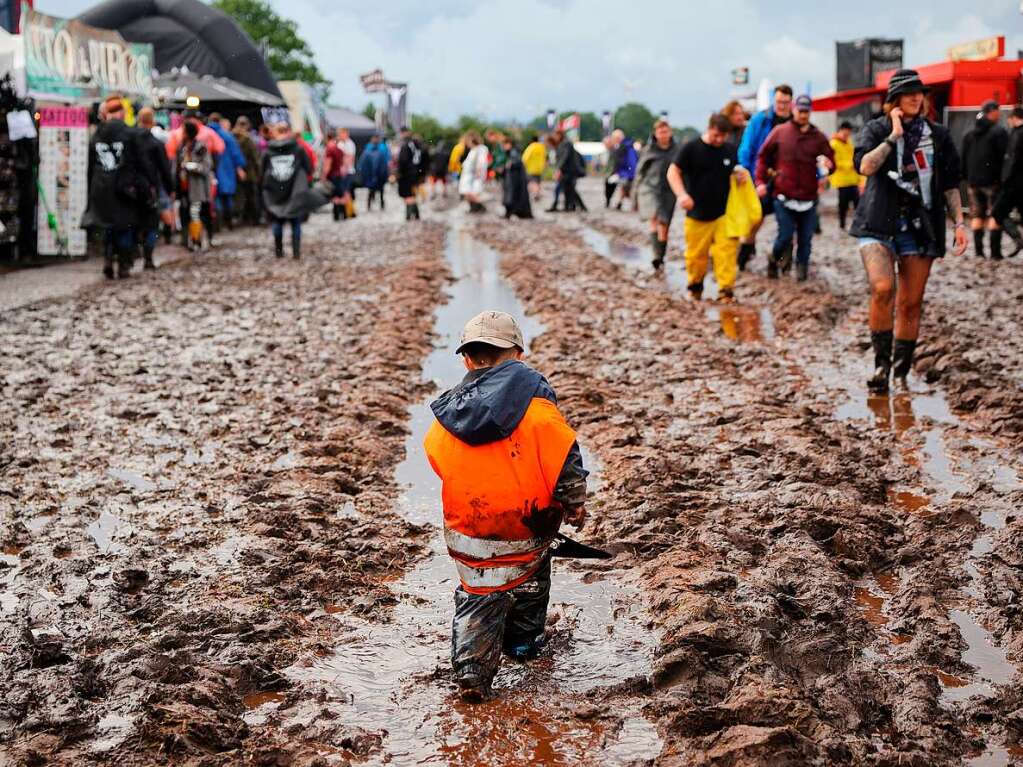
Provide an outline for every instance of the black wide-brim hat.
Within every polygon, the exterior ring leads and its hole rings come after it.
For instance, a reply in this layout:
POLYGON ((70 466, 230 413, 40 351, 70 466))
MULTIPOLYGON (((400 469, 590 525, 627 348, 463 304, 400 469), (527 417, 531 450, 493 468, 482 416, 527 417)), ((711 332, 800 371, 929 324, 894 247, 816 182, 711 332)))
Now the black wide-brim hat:
POLYGON ((885 99, 886 103, 891 103, 897 98, 902 95, 916 93, 928 93, 930 90, 922 81, 917 71, 912 69, 902 69, 895 72, 892 76, 889 82, 887 94, 885 99))

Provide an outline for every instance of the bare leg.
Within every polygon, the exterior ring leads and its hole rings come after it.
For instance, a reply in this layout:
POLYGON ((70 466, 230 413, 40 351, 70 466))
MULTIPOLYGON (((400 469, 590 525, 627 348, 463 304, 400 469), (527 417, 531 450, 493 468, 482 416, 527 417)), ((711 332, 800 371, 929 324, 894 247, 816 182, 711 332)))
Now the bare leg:
POLYGON ((904 256, 900 263, 898 287, 896 297, 895 337, 899 339, 914 340, 918 339, 923 298, 932 264, 933 259, 922 256, 904 256))
POLYGON ((889 331, 893 328, 896 288, 896 276, 893 253, 881 243, 873 243, 861 247, 860 252, 870 286, 869 326, 872 331, 889 331))

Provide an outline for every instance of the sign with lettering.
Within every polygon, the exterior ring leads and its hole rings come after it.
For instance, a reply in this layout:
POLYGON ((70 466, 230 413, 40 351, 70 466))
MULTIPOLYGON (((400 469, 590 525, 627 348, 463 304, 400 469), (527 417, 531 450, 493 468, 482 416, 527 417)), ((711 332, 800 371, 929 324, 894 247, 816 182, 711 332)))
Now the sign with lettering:
POLYGON ((1005 36, 995 36, 953 46, 948 49, 948 56, 951 61, 977 61, 998 59, 1005 55, 1005 36))
POLYGON ((80 256, 86 254, 86 233, 79 225, 87 204, 88 184, 88 153, 89 149, 88 110, 84 107, 40 107, 38 191, 39 197, 37 226, 38 238, 38 252, 43 255, 80 256))
POLYGON ((152 76, 153 48, 150 44, 128 43, 117 31, 94 28, 77 21, 61 19, 42 14, 23 4, 22 15, 22 33, 25 49, 27 88, 35 97, 62 100, 98 99, 110 93, 120 93, 130 97, 149 97, 153 88, 152 76))

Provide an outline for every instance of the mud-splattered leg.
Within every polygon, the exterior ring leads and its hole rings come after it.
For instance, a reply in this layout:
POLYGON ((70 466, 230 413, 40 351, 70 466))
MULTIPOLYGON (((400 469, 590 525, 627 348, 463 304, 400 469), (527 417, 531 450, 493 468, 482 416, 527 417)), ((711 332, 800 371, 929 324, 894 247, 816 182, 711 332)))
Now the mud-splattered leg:
POLYGON ((866 384, 873 393, 884 393, 888 391, 889 377, 892 361, 893 333, 893 321, 896 281, 894 258, 891 250, 879 243, 871 243, 861 247, 861 256, 870 286, 871 296, 870 301, 869 324, 871 332, 871 342, 874 353, 874 372, 866 384))

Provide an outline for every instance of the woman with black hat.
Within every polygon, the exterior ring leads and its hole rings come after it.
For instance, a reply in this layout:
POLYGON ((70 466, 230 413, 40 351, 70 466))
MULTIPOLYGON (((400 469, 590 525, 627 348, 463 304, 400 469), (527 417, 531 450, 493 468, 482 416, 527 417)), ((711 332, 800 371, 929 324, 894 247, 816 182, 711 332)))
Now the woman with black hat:
POLYGON ((954 254, 962 255, 968 245, 959 187, 961 176, 959 156, 946 128, 928 119, 927 90, 915 70, 903 69, 891 76, 883 115, 865 124, 856 142, 854 163, 861 174, 869 178, 849 233, 859 238, 860 251, 871 289, 869 322, 876 366, 867 388, 876 393, 888 392, 890 373, 904 384, 912 365, 919 330, 922 302, 933 260, 944 255, 946 244, 946 213, 954 224, 954 254))

